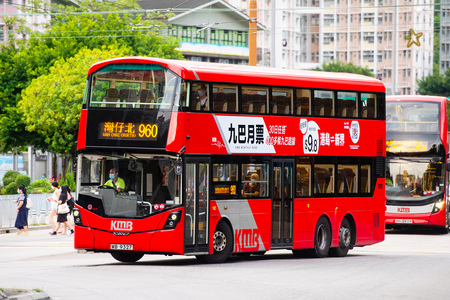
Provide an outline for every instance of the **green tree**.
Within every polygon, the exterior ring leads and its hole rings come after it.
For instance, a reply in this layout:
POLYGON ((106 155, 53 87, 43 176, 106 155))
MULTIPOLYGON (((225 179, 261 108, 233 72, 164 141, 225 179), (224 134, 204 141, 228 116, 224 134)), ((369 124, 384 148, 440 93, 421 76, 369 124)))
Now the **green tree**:
MULTIPOLYGON (((7 19, 8 24, 14 24, 18 29, 19 33, 25 33, 29 35, 29 40, 13 40, 9 45, 0 47, 0 152, 12 151, 17 150, 19 146, 33 145, 38 149, 55 151, 59 154, 67 154, 72 144, 67 144, 68 150, 61 149, 64 145, 56 145, 55 140, 62 142, 70 136, 47 137, 51 132, 48 125, 42 130, 38 129, 42 124, 42 118, 32 118, 28 111, 26 117, 23 111, 16 105, 22 99, 22 90, 28 87, 33 79, 48 75, 52 66, 57 62, 66 61, 77 54, 82 49, 108 49, 109 46, 116 45, 118 49, 124 46, 130 50, 127 55, 138 55, 181 59, 182 55, 175 50, 178 45, 178 41, 170 37, 161 36, 155 28, 165 26, 162 21, 169 16, 158 13, 136 13, 139 8, 135 0, 121 0, 113 2, 104 2, 83 0, 76 6, 54 6, 51 11, 59 14, 53 16, 50 24, 45 25, 45 33, 31 31, 23 25, 23 19, 13 18, 7 19)), ((60 127, 65 132, 69 126, 72 130, 73 120, 78 119, 81 98, 71 100, 72 108, 64 105, 56 110, 65 111, 71 115, 65 118, 63 123, 56 123, 54 127, 60 127)), ((26 12, 43 12, 37 8, 46 4, 41 0, 32 0, 29 6, 21 7, 26 12)), ((61 82, 58 86, 53 85, 56 91, 50 92, 48 87, 43 91, 34 91, 37 93, 58 93, 62 95, 67 88, 65 82, 61 82)), ((85 73, 78 85, 83 86, 85 79, 85 73)), ((42 103, 34 103, 35 108, 44 107, 42 103)), ((61 122, 63 118, 56 118, 53 122, 61 122)), ((70 87, 77 84, 69 82, 70 87)))
POLYGON ((422 95, 432 95, 443 96, 447 97, 450 93, 450 68, 444 74, 440 74, 437 72, 433 73, 433 74, 418 80, 417 82, 418 88, 417 92, 422 95))
POLYGON ((76 137, 75 132, 78 127, 80 113, 86 81, 86 75, 90 66, 94 63, 106 59, 130 55, 131 49, 124 46, 118 49, 117 46, 104 47, 100 49, 88 50, 90 49, 83 49, 73 57, 66 60, 62 58, 55 63, 50 69, 50 73, 39 77, 33 80, 29 86, 23 91, 21 100, 18 105, 23 113, 25 119, 26 129, 30 132, 35 132, 46 137, 45 141, 49 146, 49 150, 67 157, 73 149, 76 137))
POLYGON ((312 70, 314 70, 318 71, 337 72, 352 73, 364 75, 372 77, 374 77, 373 73, 366 67, 361 67, 357 66, 352 63, 345 63, 338 61, 333 61, 329 63, 324 63, 321 67, 317 67, 312 70))

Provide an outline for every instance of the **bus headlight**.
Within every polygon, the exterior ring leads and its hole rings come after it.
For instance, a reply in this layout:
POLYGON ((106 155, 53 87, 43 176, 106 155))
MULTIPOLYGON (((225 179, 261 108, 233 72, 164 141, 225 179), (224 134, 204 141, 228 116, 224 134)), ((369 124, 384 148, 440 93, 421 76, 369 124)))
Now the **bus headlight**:
POLYGON ((441 201, 436 202, 432 211, 432 213, 436 213, 440 211, 442 209, 443 209, 445 202, 443 200, 439 200, 441 201))
POLYGON ((74 208, 73 212, 73 216, 75 225, 82 225, 81 213, 80 212, 78 208, 74 208))
POLYGON ((175 228, 177 224, 181 221, 181 210, 173 212, 171 212, 168 217, 165 224, 163 229, 171 229, 175 228))

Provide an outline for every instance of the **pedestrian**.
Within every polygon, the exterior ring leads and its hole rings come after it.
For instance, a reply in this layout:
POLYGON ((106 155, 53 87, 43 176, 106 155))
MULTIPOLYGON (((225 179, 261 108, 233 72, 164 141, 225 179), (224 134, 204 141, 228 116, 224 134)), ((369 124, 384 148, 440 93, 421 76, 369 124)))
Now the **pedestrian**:
MULTIPOLYGON (((70 210, 67 216, 68 218, 68 222, 71 226, 72 224, 72 214, 75 204, 73 197, 71 194, 71 189, 68 185, 67 187, 68 192, 67 197, 67 205, 69 206, 69 210, 70 210)), ((66 232, 67 228, 68 230, 67 226, 65 226, 64 231, 66 232)))
POLYGON ((17 205, 17 215, 15 223, 15 227, 19 229, 17 234, 21 236, 27 236, 28 234, 28 208, 26 207, 27 203, 27 199, 26 188, 22 185, 20 185, 17 190, 20 195, 19 196, 18 200, 13 201, 18 204, 17 205), (24 231, 22 234, 22 230, 24 231))
POLYGON ((51 207, 50 208, 50 212, 48 217, 52 227, 52 231, 48 233, 51 234, 55 231, 56 226, 54 218, 57 214, 58 203, 56 202, 59 200, 60 192, 58 182, 54 181, 52 183, 53 194, 51 197, 46 200, 50 202, 51 207))
POLYGON ((65 226, 70 229, 72 235, 75 232, 69 223, 67 217, 70 210, 67 204, 68 192, 68 187, 67 185, 63 185, 62 187, 61 185, 61 190, 58 202, 58 213, 56 230, 50 235, 57 235, 57 231, 59 230, 60 226, 65 226), (65 209, 67 210, 62 210, 65 209))

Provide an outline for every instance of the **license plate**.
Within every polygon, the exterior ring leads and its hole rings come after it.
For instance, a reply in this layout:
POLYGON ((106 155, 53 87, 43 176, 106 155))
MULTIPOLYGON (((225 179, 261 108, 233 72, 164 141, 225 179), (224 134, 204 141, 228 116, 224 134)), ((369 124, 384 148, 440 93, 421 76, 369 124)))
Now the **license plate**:
POLYGON ((410 224, 412 224, 413 223, 412 219, 395 219, 395 223, 410 224))
POLYGON ((133 245, 131 244, 111 244, 110 247, 111 250, 133 250, 133 245))

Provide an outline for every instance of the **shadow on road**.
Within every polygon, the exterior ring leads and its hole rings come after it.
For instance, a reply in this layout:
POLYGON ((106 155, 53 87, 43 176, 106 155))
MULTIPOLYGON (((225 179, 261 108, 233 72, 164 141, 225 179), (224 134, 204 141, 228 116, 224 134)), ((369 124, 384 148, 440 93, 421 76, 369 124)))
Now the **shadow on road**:
MULTIPOLYGON (((193 265, 218 266, 245 262, 275 260, 285 261, 296 260, 300 261, 329 259, 336 257, 316 258, 306 256, 302 257, 296 257, 291 253, 285 252, 287 253, 277 253, 261 255, 252 255, 248 256, 236 255, 232 256, 223 263, 221 264, 210 264, 202 262, 193 257, 177 256, 177 258, 163 258, 156 260, 147 260, 145 255, 140 261, 134 263, 116 262, 101 264, 95 264, 79 266, 80 267, 98 267, 122 265, 139 266, 195 266, 193 265)), ((339 259, 348 259, 352 257, 357 257, 362 255, 350 252, 346 258, 336 258, 339 259)), ((152 257, 149 254, 147 257, 152 257)))
POLYGON ((415 234, 422 235, 445 235, 440 228, 425 228, 419 227, 417 228, 412 228, 392 229, 386 229, 385 233, 391 235, 415 234))

